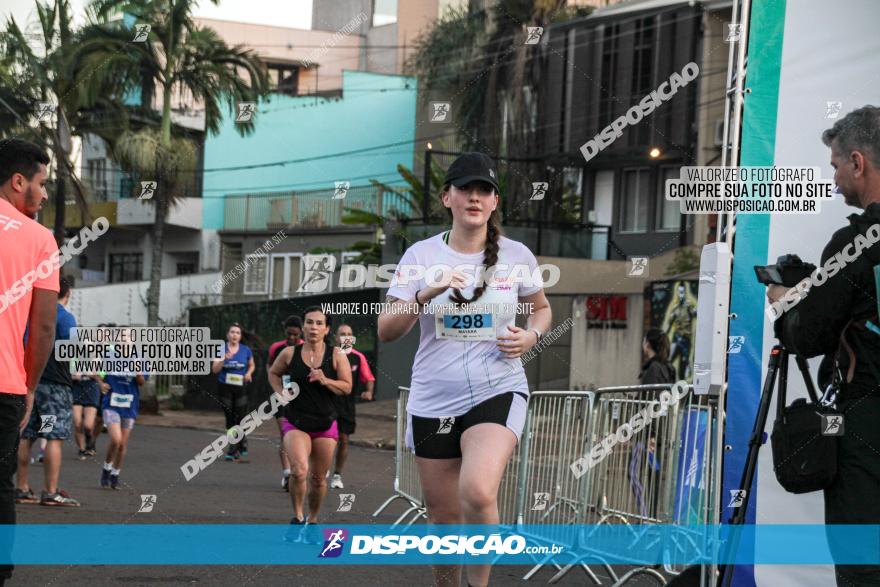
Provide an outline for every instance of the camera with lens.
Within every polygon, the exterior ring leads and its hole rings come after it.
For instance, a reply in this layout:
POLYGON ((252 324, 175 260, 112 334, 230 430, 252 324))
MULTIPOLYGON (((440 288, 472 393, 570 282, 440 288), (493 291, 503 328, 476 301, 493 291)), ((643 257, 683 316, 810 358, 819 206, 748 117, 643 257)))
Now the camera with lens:
POLYGON ((793 287, 803 280, 811 275, 816 268, 813 264, 803 262, 797 255, 792 254, 788 254, 778 257, 776 264, 764 266, 753 266, 759 282, 765 285, 781 285, 789 288, 793 287))

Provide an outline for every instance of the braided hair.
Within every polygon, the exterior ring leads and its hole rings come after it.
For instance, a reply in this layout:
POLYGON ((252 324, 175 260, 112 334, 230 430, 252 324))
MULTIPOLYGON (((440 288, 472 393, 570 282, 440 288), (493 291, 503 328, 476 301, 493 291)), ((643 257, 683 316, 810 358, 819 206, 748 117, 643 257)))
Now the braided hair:
MULTIPOLYGON (((484 250, 484 255, 483 264, 487 269, 493 267, 498 262, 499 244, 501 233, 501 226, 497 210, 492 211, 488 220, 487 229, 486 242, 484 250)), ((458 288, 453 288, 453 292, 450 296, 450 300, 456 304, 464 304, 473 303, 481 297, 487 287, 484 279, 481 284, 475 288, 473 295, 469 298, 465 298, 458 288)), ((448 190, 449 186, 445 186, 444 191, 448 190)))

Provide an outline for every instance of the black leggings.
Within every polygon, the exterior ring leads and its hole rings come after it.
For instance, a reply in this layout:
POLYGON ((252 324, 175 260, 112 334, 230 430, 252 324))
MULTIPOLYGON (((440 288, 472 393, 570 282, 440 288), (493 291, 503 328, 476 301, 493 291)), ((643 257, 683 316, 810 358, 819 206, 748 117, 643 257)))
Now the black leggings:
MULTIPOLYGON (((227 431, 233 427, 239 425, 245 416, 248 405, 248 400, 247 385, 237 386, 218 383, 218 395, 224 410, 226 426, 227 431)), ((238 444, 230 444, 230 451, 235 450, 243 451, 247 449, 247 439, 243 438, 238 444)))

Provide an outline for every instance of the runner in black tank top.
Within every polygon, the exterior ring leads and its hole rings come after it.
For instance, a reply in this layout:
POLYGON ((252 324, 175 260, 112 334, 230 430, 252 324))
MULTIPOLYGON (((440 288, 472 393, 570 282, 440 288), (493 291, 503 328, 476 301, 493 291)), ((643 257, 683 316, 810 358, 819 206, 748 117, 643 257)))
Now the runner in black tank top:
POLYGON ((318 305, 304 310, 304 343, 281 351, 269 372, 269 381, 275 393, 281 393, 284 379, 288 378, 299 386, 299 395, 285 407, 285 417, 282 421, 283 433, 283 446, 292 466, 289 488, 294 513, 287 539, 293 541, 303 540, 320 544, 322 538, 314 531, 320 506, 327 491, 327 474, 332 461, 338 437, 335 408, 332 399, 334 395, 344 396, 351 392, 352 382, 350 365, 344 351, 326 342, 330 326, 330 318, 318 305), (309 511, 307 522, 304 513, 304 504, 308 488, 309 511), (312 527, 303 528, 304 523, 312 527))
MULTIPOLYGON (((312 367, 307 365, 303 356, 303 345, 294 346, 293 357, 286 372, 299 387, 300 391, 299 395, 285 407, 285 417, 296 428, 305 432, 315 433, 325 431, 330 428, 337 417, 337 413, 333 399, 334 393, 317 381, 310 381, 309 377, 312 371, 312 367)), ((333 347, 325 345, 324 354, 319 367, 329 379, 337 379, 337 372, 333 365, 333 347)))

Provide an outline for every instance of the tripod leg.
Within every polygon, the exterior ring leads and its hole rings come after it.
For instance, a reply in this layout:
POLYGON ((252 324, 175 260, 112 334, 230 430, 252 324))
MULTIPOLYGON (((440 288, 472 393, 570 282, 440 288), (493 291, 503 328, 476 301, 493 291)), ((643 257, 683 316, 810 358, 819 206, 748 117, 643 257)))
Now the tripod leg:
MULTIPOLYGON (((771 351, 768 366, 758 410, 749 444, 749 451, 739 487, 740 490, 745 492, 739 506, 734 507, 734 512, 727 524, 733 526, 739 526, 744 525, 751 495, 751 489, 757 464, 758 455, 762 442, 777 376, 779 375, 780 393, 785 393, 787 380, 787 374, 783 367, 787 367, 788 357, 787 351, 780 345, 775 345, 771 351)), ((735 565, 725 564, 721 573, 721 587, 729 587, 732 581, 735 565)), ((738 547, 739 537, 739 532, 731 532, 729 544, 725 560, 734 556, 738 547)))

